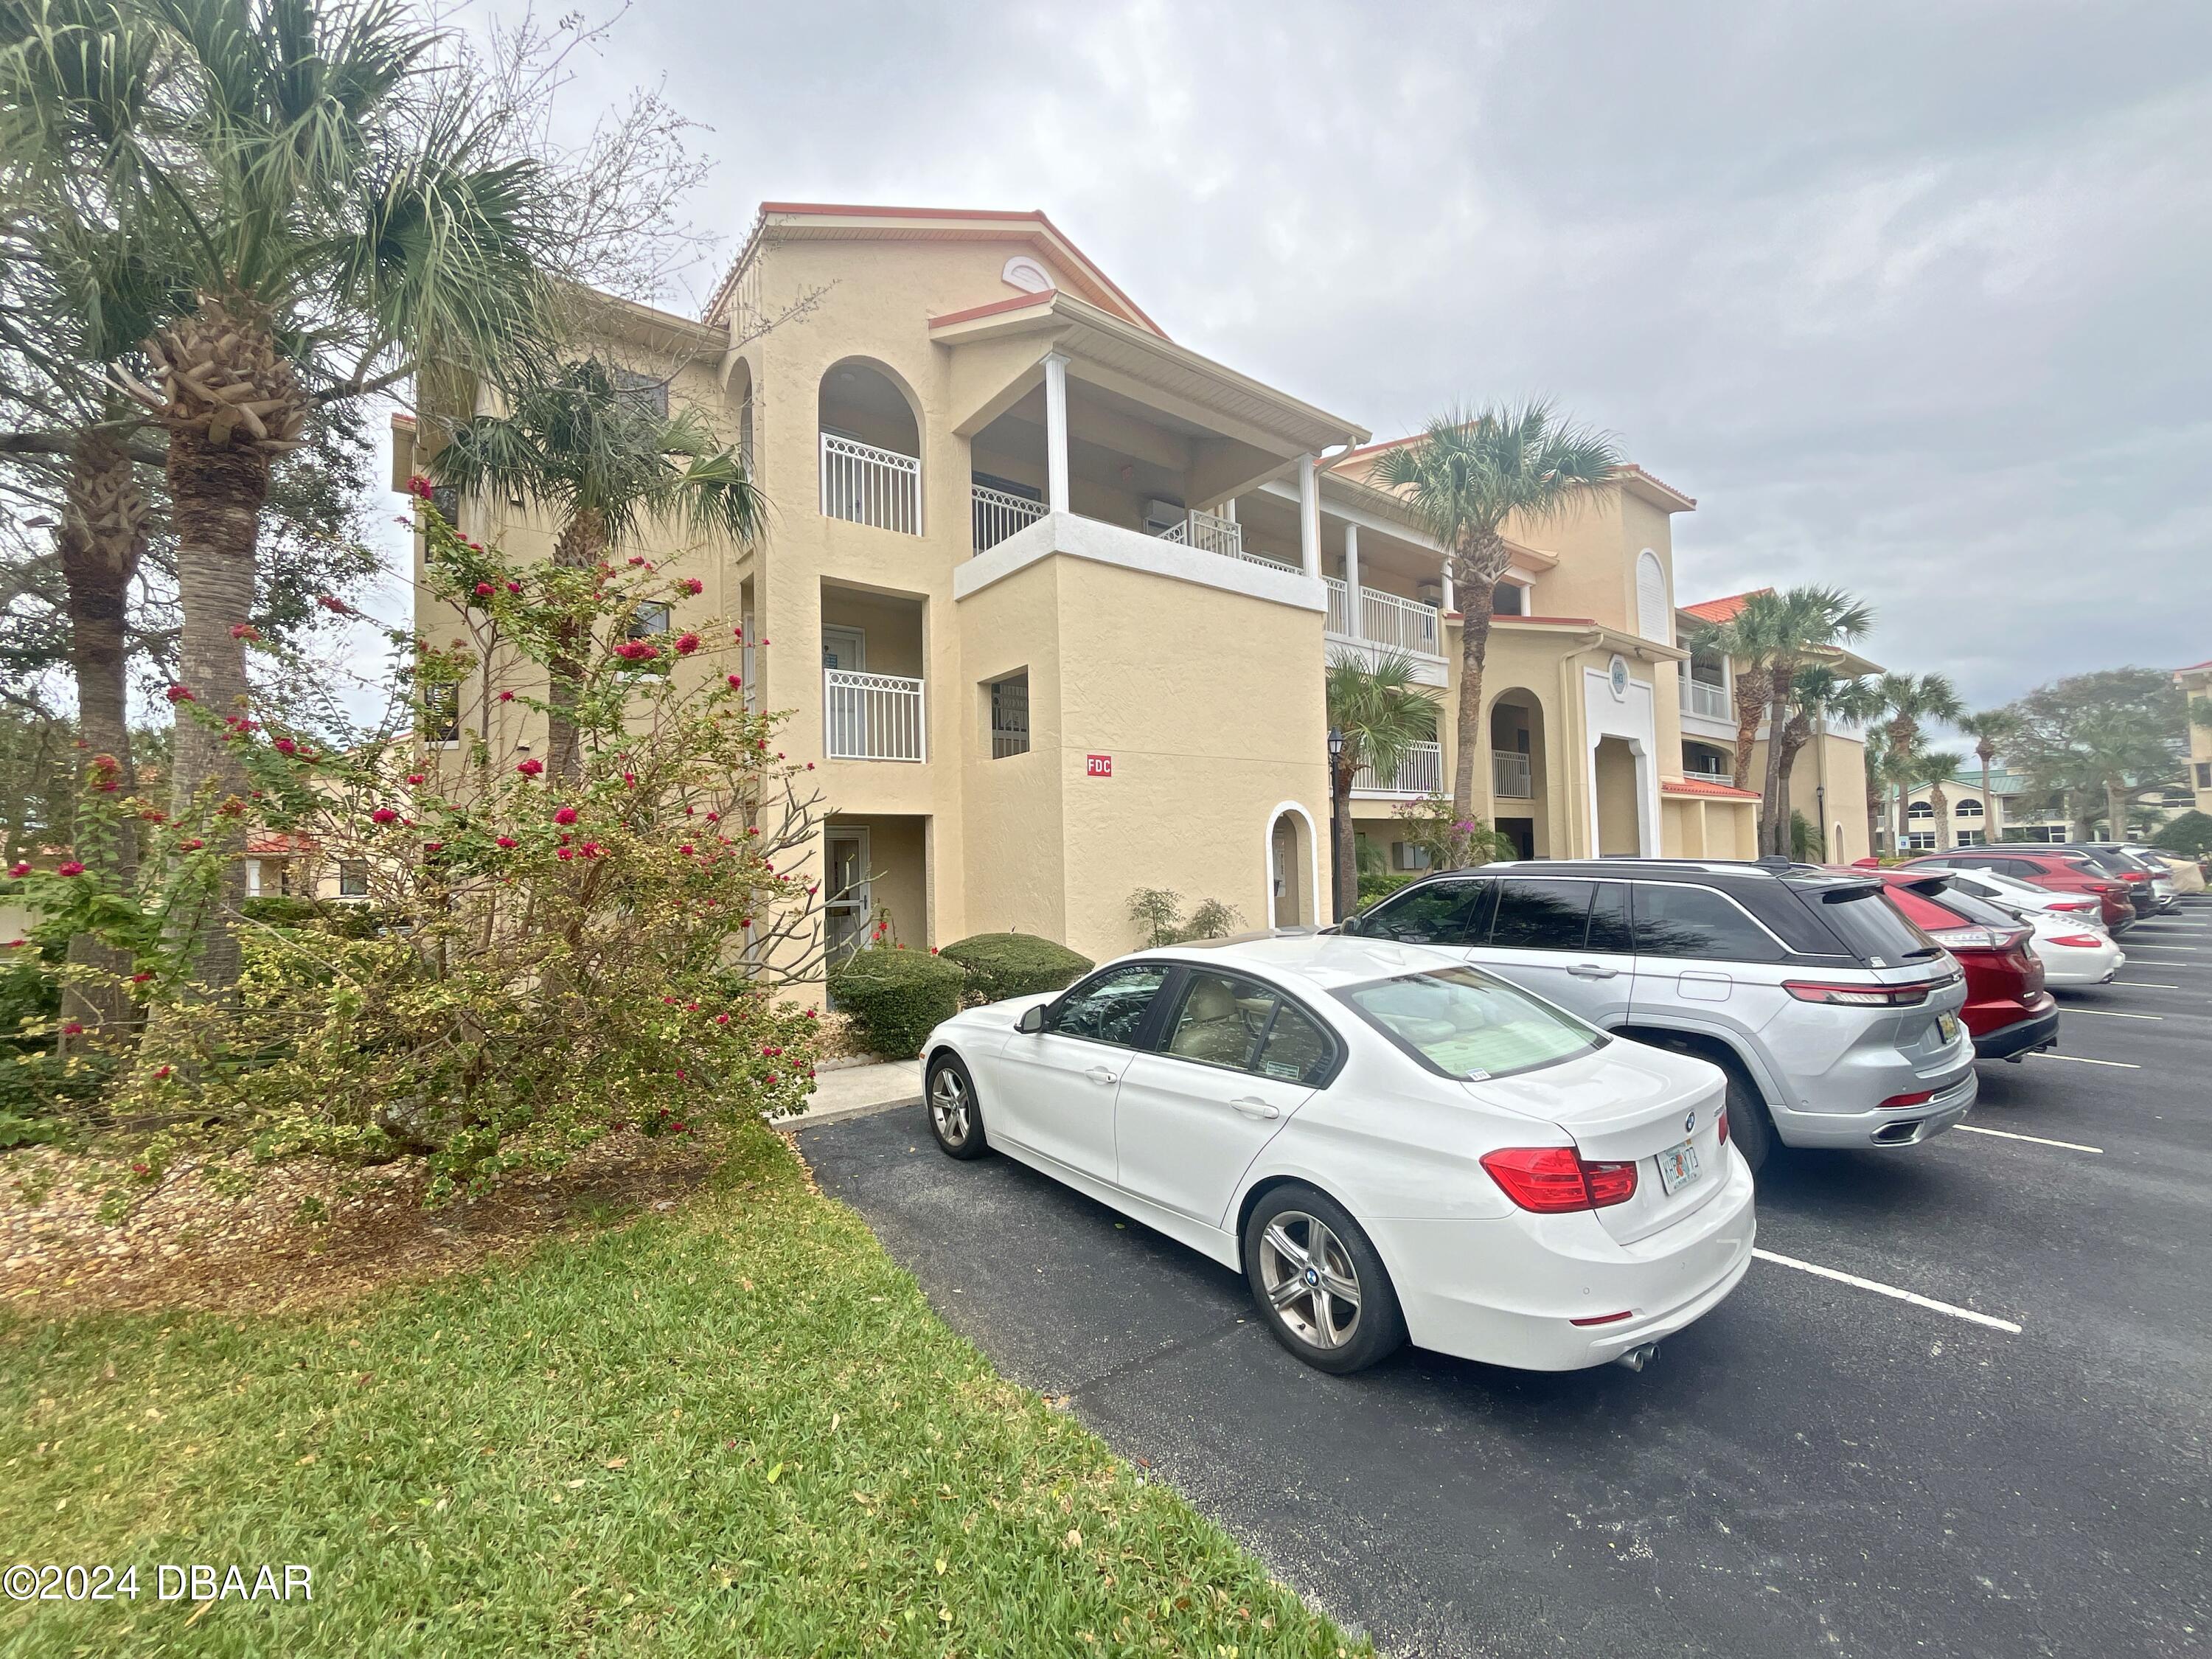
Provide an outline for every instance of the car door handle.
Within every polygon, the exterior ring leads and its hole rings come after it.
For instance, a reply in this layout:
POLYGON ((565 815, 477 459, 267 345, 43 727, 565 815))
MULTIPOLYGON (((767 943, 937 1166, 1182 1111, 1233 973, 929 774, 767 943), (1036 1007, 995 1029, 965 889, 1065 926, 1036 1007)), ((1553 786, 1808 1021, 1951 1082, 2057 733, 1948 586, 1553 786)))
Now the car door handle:
POLYGON ((1608 979, 1618 975, 1620 969, 1595 963, 1584 963, 1569 967, 1566 971, 1571 976, 1592 980, 1608 979))
POLYGON ((1110 1085, 1117 1081, 1117 1074, 1103 1066, 1092 1066, 1085 1073, 1092 1082, 1103 1085, 1110 1085))
POLYGON ((1232 1100, 1229 1103, 1241 1115, 1255 1120, 1272 1120, 1280 1116, 1279 1109, 1270 1103, 1252 1097, 1232 1100))

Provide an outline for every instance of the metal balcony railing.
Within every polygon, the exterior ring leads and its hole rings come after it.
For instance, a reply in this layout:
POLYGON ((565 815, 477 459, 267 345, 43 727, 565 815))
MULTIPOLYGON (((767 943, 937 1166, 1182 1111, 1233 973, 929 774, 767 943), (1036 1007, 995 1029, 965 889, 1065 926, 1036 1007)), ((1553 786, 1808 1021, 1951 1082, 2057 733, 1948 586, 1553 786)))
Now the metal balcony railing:
POLYGON ((920 459, 868 445, 828 432, 821 434, 821 511, 826 516, 910 535, 921 534, 920 459))
POLYGON ((1048 509, 1043 502, 980 484, 972 485, 973 551, 981 553, 1043 516, 1048 509))
POLYGON ((825 754, 829 758, 917 762, 926 760, 924 682, 921 679, 838 669, 824 669, 825 754))
POLYGON ((1441 744, 1434 740, 1413 744, 1394 773, 1379 777, 1371 767, 1362 766, 1355 774, 1352 786, 1355 793, 1401 794, 1424 797, 1442 792, 1441 744))
POLYGON ((1533 799, 1533 781, 1531 756, 1518 751, 1492 751, 1492 793, 1498 799, 1533 799))

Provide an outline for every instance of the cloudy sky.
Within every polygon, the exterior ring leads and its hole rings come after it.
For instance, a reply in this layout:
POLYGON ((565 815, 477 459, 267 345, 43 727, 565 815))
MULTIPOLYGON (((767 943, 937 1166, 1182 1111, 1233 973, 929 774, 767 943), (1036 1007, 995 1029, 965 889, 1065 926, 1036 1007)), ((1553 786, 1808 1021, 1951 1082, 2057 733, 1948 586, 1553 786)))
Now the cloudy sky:
POLYGON ((1178 341, 1389 434, 1454 402, 1540 393, 1620 434, 1632 457, 1701 502, 1676 528, 1679 597, 1687 602, 1771 581, 1841 583, 1878 609, 1870 654, 1894 667, 1948 672, 1972 703, 1998 702, 2054 674, 2130 663, 2172 667, 2212 653, 2212 6, 2062 0, 1411 5, 852 5, 638 0, 568 94, 568 120, 660 79, 719 165, 696 213, 737 245, 762 198, 1044 209, 1178 341))

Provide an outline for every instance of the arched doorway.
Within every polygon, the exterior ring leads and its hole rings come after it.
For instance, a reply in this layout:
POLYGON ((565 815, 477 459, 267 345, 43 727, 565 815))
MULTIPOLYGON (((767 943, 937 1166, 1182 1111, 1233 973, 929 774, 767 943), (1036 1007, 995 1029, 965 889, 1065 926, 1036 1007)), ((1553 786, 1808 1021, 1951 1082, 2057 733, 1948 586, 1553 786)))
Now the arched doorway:
POLYGON ((1515 856, 1524 859, 1552 857, 1548 817, 1548 782, 1543 708, 1533 690, 1513 687, 1499 693, 1492 706, 1490 719, 1492 827, 1511 845, 1515 856))
POLYGON ((1267 897, 1267 927, 1285 927, 1317 925, 1321 916, 1318 901, 1318 871, 1313 822, 1303 807, 1288 802, 1278 808, 1270 823, 1266 842, 1267 897))
POLYGON ((1637 755, 1629 740, 1614 735, 1601 738, 1592 755, 1597 843, 1595 852, 1600 856, 1613 854, 1634 856, 1643 854, 1639 805, 1639 783, 1637 755))
POLYGON ((916 405, 902 385, 879 366, 856 358, 833 364, 820 380, 818 404, 822 509, 824 515, 907 534, 921 535, 921 430, 916 405))

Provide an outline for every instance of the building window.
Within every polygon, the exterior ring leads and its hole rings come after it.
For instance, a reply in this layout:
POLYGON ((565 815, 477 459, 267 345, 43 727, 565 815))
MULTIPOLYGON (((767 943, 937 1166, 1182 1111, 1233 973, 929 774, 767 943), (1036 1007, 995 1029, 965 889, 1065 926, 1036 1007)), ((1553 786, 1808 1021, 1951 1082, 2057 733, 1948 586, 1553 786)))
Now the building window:
POLYGON ((1984 809, 1980 800, 1972 798, 1960 799, 1954 810, 1954 816, 1962 818, 1979 818, 1984 817, 1984 809))
POLYGON ((1909 850, 1935 850, 1937 844, 1936 834, 1932 831, 1909 831, 1905 839, 1905 847, 1909 850))
POLYGON ((1425 846, 1401 841, 1391 843, 1392 868, 1402 872, 1425 871, 1431 867, 1433 860, 1431 849, 1425 846))
POLYGON ((2212 789, 2212 763, 2197 763, 2194 769, 2195 775, 2195 787, 2199 790, 2212 789))
POLYGON ((617 368, 611 371, 611 377, 622 400, 642 412, 663 420, 667 419, 670 412, 668 382, 654 376, 617 368))
POLYGON ((1907 808, 1907 818, 1913 820, 1929 819, 1936 817, 1934 806, 1927 800, 1911 802, 1907 808))
POLYGON ((425 740, 435 744, 457 744, 460 737, 460 689, 457 684, 425 687, 422 693, 422 731, 425 740))
POLYGON ((1492 591, 1492 614, 1504 616, 1521 616, 1528 614, 1525 604, 1525 591, 1519 584, 1501 581, 1492 591))
POLYGON ((447 524, 458 532, 459 526, 459 491, 457 486, 451 484, 433 484, 429 503, 447 524))
POLYGON ((368 865, 366 860, 348 860, 340 861, 338 867, 338 894, 340 897, 355 898, 366 897, 368 894, 368 865))
POLYGON ((988 689, 991 749, 992 758, 1001 758, 1027 753, 1030 748, 1029 679, 1025 670, 990 683, 988 689))
POLYGON ((638 604, 633 611, 627 629, 627 637, 632 641, 668 633, 671 623, 671 608, 667 603, 649 601, 638 604))
POLYGON ((1982 829, 1960 830, 1957 834, 1956 845, 1961 847, 1979 847, 1986 844, 1986 832, 1982 829))

